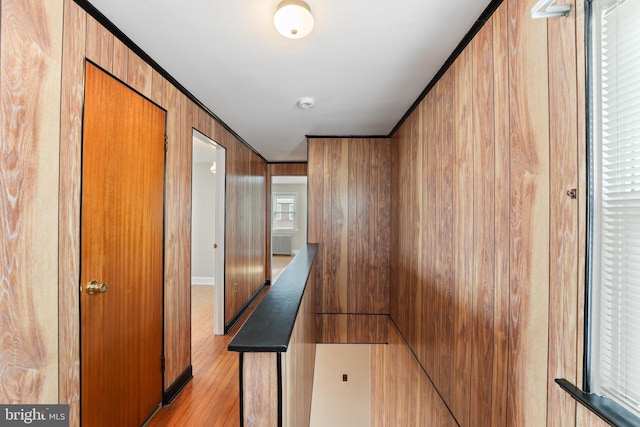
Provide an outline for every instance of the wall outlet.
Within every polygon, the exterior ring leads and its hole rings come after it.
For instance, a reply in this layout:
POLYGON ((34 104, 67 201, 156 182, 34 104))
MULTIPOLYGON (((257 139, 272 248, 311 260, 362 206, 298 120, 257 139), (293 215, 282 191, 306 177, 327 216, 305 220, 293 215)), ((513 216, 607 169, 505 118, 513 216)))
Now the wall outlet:
POLYGON ((237 282, 234 282, 233 288, 233 292, 236 293, 237 293, 237 282))

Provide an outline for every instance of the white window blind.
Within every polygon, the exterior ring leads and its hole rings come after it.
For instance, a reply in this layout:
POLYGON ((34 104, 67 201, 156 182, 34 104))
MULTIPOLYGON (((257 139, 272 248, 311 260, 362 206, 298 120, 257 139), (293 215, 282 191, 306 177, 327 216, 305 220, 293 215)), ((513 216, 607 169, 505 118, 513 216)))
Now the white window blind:
POLYGON ((591 344, 590 377, 591 392, 610 398, 640 417, 640 0, 594 0, 592 4, 591 61, 592 77, 592 105, 591 194, 592 200, 591 313, 591 344))

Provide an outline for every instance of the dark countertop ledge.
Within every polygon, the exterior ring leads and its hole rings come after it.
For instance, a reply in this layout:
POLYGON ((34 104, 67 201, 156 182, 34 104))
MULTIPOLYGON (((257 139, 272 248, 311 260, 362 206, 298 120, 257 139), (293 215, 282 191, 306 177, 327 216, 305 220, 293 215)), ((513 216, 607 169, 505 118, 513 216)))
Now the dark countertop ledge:
POLYGON ((300 250, 268 292, 255 310, 228 345, 228 351, 245 352, 286 352, 311 269, 314 258, 319 244, 306 244, 300 250))

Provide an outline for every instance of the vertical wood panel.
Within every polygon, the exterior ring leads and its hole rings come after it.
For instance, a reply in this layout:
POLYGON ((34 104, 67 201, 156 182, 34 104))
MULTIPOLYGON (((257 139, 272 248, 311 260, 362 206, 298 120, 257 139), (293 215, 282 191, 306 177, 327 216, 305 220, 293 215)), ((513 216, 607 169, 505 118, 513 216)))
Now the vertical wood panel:
POLYGON ((457 424, 451 415, 436 389, 428 379, 414 355, 394 325, 390 321, 388 327, 389 345, 371 345, 371 426, 424 426, 443 427, 457 424))
MULTIPOLYGON (((321 272, 319 276, 317 310, 321 313, 352 313, 385 314, 388 308, 389 278, 389 241, 377 245, 381 237, 389 236, 390 183, 389 178, 390 152, 388 139, 309 139, 309 208, 310 212, 309 241, 320 243, 320 257, 321 272)), ((345 336, 334 338, 345 340, 345 336)))
MULTIPOLYGON (((190 337, 185 331, 190 331, 189 324, 190 320, 188 314, 189 308, 181 304, 181 290, 184 285, 181 281, 183 264, 181 257, 181 246, 180 242, 182 238, 180 222, 183 207, 180 193, 182 166, 180 162, 181 142, 181 124, 182 98, 176 88, 167 84, 164 88, 163 98, 165 107, 167 111, 167 145, 165 178, 166 182, 165 209, 165 263, 164 329, 165 333, 164 350, 166 362, 164 384, 166 390, 173 382, 187 367, 180 363, 185 352, 185 339, 190 337)), ((186 354, 191 354, 189 349, 186 354)))
POLYGON ((125 83, 129 84, 128 79, 128 56, 129 50, 125 44, 118 39, 114 39, 113 44, 113 75, 125 83))
POLYGON ((269 427, 278 425, 278 381, 277 358, 281 357, 281 353, 244 353, 242 365, 243 411, 241 416, 244 421, 243 425, 254 427, 269 427))
POLYGON ((553 382, 557 378, 565 378, 575 385, 577 378, 577 363, 580 356, 577 347, 577 285, 579 260, 577 242, 578 200, 567 197, 567 191, 578 188, 577 129, 577 113, 576 106, 577 96, 575 38, 576 24, 574 12, 568 18, 548 21, 549 58, 549 89, 550 106, 549 110, 550 136, 550 285, 548 371, 548 424, 575 425, 576 401, 553 382))
POLYGON ((331 151, 330 162, 324 166, 330 171, 329 177, 332 181, 330 197, 332 202, 329 220, 332 239, 327 255, 327 266, 331 272, 328 281, 323 281, 323 286, 327 288, 329 298, 325 304, 329 311, 338 312, 345 312, 348 308, 348 271, 349 267, 348 248, 348 224, 347 220, 348 208, 348 177, 349 153, 347 140, 338 140, 336 144, 330 145, 331 151))
POLYGON ((114 36, 110 33, 92 17, 87 14, 86 33, 86 57, 110 73, 113 71, 114 36))
POLYGON ((439 308, 438 347, 439 367, 437 376, 440 394, 447 403, 450 399, 451 391, 451 373, 453 310, 452 290, 453 286, 453 221, 454 217, 453 204, 453 170, 455 142, 453 138, 454 132, 452 119, 453 113, 453 71, 450 69, 444 74, 439 83, 441 90, 441 100, 438 110, 438 121, 441 125, 438 144, 439 152, 439 162, 442 168, 441 173, 440 214, 439 218, 438 259, 440 275, 438 294, 440 302, 439 308))
MULTIPOLYGON (((306 286, 287 351, 283 357, 283 425, 293 427, 309 425, 311 412, 313 386, 315 363, 316 346, 315 285, 316 275, 311 272, 306 286)), ((319 265, 314 261, 312 271, 319 265)))
POLYGON ((549 142, 547 60, 547 47, 546 20, 531 20, 529 6, 519 1, 508 0, 509 23, 510 143, 511 147, 510 186, 511 190, 510 235, 510 307, 507 424, 522 426, 537 426, 546 424, 547 403, 546 399, 547 357, 546 346, 540 344, 548 342, 549 280, 549 142))
POLYGON ((469 190, 474 188, 473 171, 474 146, 473 141, 472 90, 473 64, 470 49, 466 49, 461 55, 454 65, 455 80, 454 87, 455 94, 453 118, 456 124, 455 143, 454 184, 454 241, 455 283, 453 311, 453 338, 454 338, 452 359, 453 365, 450 378, 452 390, 450 406, 461 426, 469 425, 470 408, 471 360, 471 341, 467 337, 473 323, 472 315, 474 226, 473 220, 475 212, 473 198, 474 192, 469 190))
POLYGON ((374 178, 374 187, 370 195, 370 205, 375 207, 376 219, 370 223, 371 233, 375 236, 371 244, 372 245, 369 262, 374 268, 375 292, 369 292, 369 303, 373 313, 389 313, 389 295, 390 277, 389 273, 390 243, 390 214, 391 206, 390 181, 389 177, 391 169, 390 162, 390 142, 385 140, 384 144, 373 142, 372 159, 374 178))
POLYGON ((472 42, 473 62, 473 124, 475 145, 474 154, 474 254, 473 281, 474 285, 473 308, 474 321, 472 343, 472 351, 471 418, 479 425, 491 425, 491 393, 487 393, 487 389, 492 387, 493 347, 493 326, 494 316, 493 312, 494 274, 494 250, 495 246, 494 233, 494 175, 495 171, 494 156, 494 140, 493 81, 492 26, 490 20, 476 36, 472 42))
MULTIPOLYGON (((151 97, 152 91, 152 75, 153 75, 151 66, 146 63, 137 55, 130 50, 129 49, 126 61, 127 67, 127 83, 133 88, 142 94, 148 97, 151 97)), ((196 106, 192 103, 191 103, 194 107, 196 106)))
POLYGON ((152 73, 152 89, 150 98, 156 103, 163 106, 165 105, 163 98, 163 95, 165 91, 165 87, 166 81, 155 69, 152 73))
POLYGON ((79 347, 79 295, 78 291, 80 250, 79 244, 81 153, 82 127, 82 108, 84 97, 84 63, 86 14, 72 0, 65 0, 64 5, 63 55, 62 62, 62 87, 66 89, 61 92, 61 112, 59 226, 59 337, 59 402, 70 404, 69 422, 71 426, 79 425, 79 398, 80 394, 79 347))
POLYGON ((580 427, 609 427, 610 425, 604 421, 588 409, 581 405, 577 405, 577 413, 575 426, 580 427))
POLYGON ((57 300, 58 210, 58 190, 60 119, 60 98, 59 83, 61 78, 63 1, 59 0, 44 3, 24 0, 3 0, 0 7, 0 121, 1 125, 0 166, 0 242, 0 323, 2 327, 0 350, 0 363, 4 385, 0 390, 0 401, 8 403, 49 403, 58 400, 58 306, 50 302, 57 300))
MULTIPOLYGON (((422 323, 425 327, 421 337, 423 341, 424 355, 421 361, 427 373, 433 377, 436 372, 436 351, 437 347, 435 329, 437 325, 436 302, 435 294, 437 283, 437 272, 436 259, 438 250, 437 235, 437 194, 436 190, 437 182, 435 129, 437 120, 436 109, 437 96, 433 90, 425 99, 423 126, 426 130, 424 142, 423 177, 423 186, 426 186, 424 206, 424 222, 422 226, 426 235, 425 244, 427 257, 420 262, 424 263, 425 276, 422 285, 423 314, 422 323)), ((407 232, 410 236, 413 232, 413 224, 407 232)), ((409 305, 410 301, 403 301, 402 305, 409 305)))
POLYGON ((509 170, 510 166, 509 133, 508 41, 507 4, 503 4, 492 16, 493 28, 494 126, 495 170, 494 189, 495 219, 495 274, 493 334, 492 426, 506 426, 507 377, 508 355, 509 313, 509 246, 510 182, 509 170))

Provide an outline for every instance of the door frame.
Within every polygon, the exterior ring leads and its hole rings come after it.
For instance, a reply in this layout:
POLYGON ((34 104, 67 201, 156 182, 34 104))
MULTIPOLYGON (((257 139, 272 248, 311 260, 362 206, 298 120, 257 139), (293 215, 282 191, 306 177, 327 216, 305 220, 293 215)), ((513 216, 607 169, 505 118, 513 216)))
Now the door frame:
MULTIPOLYGON (((216 160, 217 174, 215 194, 215 207, 216 211, 215 220, 215 239, 220 242, 216 251, 214 271, 214 320, 213 331, 215 335, 225 335, 225 288, 226 266, 225 258, 226 240, 226 148, 196 128, 192 128, 192 140, 197 140, 213 147, 216 151, 216 160)), ((193 170, 192 172, 192 198, 193 196, 193 170)), ((193 235, 193 224, 191 224, 191 239, 193 235)), ((193 166, 193 157, 191 163, 193 166)))

